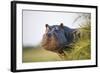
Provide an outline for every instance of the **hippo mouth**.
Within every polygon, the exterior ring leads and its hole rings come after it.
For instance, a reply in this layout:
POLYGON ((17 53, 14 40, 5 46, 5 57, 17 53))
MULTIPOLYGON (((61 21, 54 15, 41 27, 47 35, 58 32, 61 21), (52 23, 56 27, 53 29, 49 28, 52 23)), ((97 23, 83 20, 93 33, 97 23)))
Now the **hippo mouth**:
POLYGON ((42 44, 41 42, 43 48, 47 50, 49 50, 53 51, 57 49, 58 49, 59 43, 57 41, 56 37, 54 36, 49 37, 45 35, 44 35, 42 40, 42 44))
POLYGON ((49 38, 48 40, 46 37, 46 39, 42 41, 42 46, 45 46, 50 43, 51 39, 49 38))

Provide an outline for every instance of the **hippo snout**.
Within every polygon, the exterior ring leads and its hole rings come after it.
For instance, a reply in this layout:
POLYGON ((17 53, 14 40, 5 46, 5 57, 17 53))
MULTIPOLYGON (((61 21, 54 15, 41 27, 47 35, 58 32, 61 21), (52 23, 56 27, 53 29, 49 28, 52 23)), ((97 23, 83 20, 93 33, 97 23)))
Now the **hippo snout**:
POLYGON ((51 33, 46 33, 47 38, 48 37, 51 37, 51 33))

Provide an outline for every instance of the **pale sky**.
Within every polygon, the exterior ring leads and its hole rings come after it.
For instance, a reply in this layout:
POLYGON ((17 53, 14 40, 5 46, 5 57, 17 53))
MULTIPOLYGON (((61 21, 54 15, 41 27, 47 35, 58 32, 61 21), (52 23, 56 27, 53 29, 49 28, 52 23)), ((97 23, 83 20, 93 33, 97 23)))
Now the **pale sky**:
POLYGON ((41 41, 42 37, 45 32, 45 24, 54 25, 60 25, 60 23, 62 23, 66 26, 70 27, 71 28, 77 28, 78 26, 82 21, 82 19, 81 19, 74 23, 72 22, 81 14, 83 13, 78 13, 64 12, 51 12, 37 11, 32 11, 24 10, 23 13, 23 45, 26 46, 33 46, 38 45, 41 41))

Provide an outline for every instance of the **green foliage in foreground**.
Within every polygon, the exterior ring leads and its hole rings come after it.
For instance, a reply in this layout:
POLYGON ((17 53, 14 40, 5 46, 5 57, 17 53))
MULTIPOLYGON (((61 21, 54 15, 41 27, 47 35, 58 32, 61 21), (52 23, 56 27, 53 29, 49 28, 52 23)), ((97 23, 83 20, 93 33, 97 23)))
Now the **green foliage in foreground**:
POLYGON ((79 30, 81 34, 80 38, 76 41, 73 43, 72 44, 71 48, 65 48, 64 51, 66 55, 65 58, 65 60, 80 60, 91 59, 91 46, 90 48, 91 44, 91 40, 90 42, 91 39, 90 34, 91 36, 90 30, 91 32, 90 25, 91 24, 88 24, 80 26, 79 30))
POLYGON ((84 41, 79 41, 75 43, 72 47, 73 48, 68 49, 70 48, 65 48, 64 51, 66 55, 65 58, 65 60, 81 60, 90 59, 91 57, 91 52, 90 43, 89 45, 90 41, 88 40, 82 40, 84 41))

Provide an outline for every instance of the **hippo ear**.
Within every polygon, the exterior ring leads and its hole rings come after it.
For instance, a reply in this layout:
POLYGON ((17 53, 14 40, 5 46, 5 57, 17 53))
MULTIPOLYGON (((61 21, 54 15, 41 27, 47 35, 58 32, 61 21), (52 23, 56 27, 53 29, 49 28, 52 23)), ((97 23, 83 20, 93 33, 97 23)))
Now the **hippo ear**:
POLYGON ((45 24, 46 29, 48 27, 50 26, 47 24, 45 24))
POLYGON ((60 25, 60 27, 63 27, 64 26, 62 22, 60 25))

